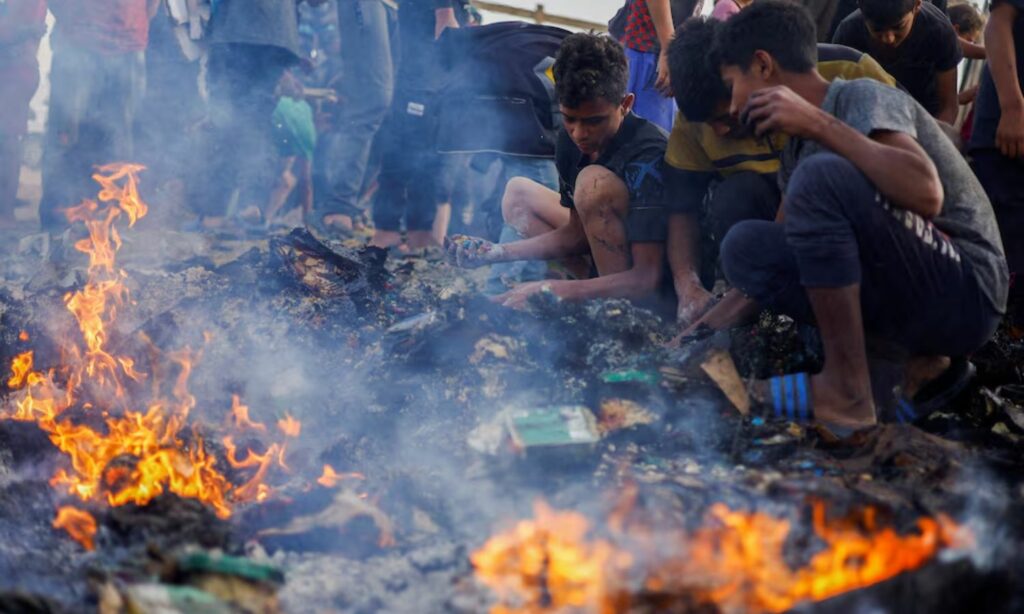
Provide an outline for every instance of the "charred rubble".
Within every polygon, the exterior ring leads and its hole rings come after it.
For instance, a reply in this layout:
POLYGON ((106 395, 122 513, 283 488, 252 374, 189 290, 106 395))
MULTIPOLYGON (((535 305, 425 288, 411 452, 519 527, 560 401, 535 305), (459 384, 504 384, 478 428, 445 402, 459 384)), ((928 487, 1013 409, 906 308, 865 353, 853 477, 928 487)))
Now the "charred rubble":
MULTIPOLYGON (((568 304, 542 298, 530 312, 509 312, 479 295, 475 277, 423 259, 388 258, 383 251, 324 244, 302 230, 265 241, 222 241, 183 248, 172 235, 128 237, 122 256, 133 303, 119 320, 115 343, 128 348, 141 333, 162 347, 203 346, 203 357, 192 382, 201 424, 217 425, 234 394, 243 396, 255 419, 269 421, 286 409, 302 421, 303 434, 267 501, 239 506, 231 519, 220 519, 200 503, 165 494, 143 507, 89 508, 99 522, 95 551, 87 552, 50 524, 60 496, 47 484, 60 455, 31 423, 0 422, 0 611, 95 611, 112 589, 143 581, 183 582, 182 552, 222 552, 282 568, 284 578, 261 579, 283 611, 486 611, 494 597, 474 579, 469 557, 502 523, 529 516, 534 500, 585 513, 599 525, 626 484, 637 489, 637 512, 680 527, 697 525, 711 504, 777 513, 797 526, 787 548, 795 566, 816 550, 807 512, 809 501, 822 501, 836 513, 870 504, 889 525, 908 530, 919 517, 946 514, 974 530, 972 557, 935 561, 881 583, 798 608, 799 612, 879 611, 1020 611, 1024 604, 1024 504, 1024 460, 1019 451, 1024 432, 1024 331, 1009 323, 975 359, 980 377, 954 406, 909 425, 886 424, 842 442, 812 430, 741 415, 722 387, 699 368, 709 350, 727 350, 743 377, 813 367, 820 359, 812 331, 766 315, 753 327, 667 349, 672 325, 624 300, 568 304), (503 409, 586 406, 614 423, 594 443, 514 456, 494 446, 480 426, 499 422, 503 409), (327 487, 316 480, 324 465, 357 475, 350 490, 327 487)), ((31 338, 39 364, 57 364, 56 335, 69 326, 59 298, 82 281, 80 257, 56 243, 43 260, 29 251, 15 252, 0 284, 0 363, 8 366, 31 338)), ((644 598, 638 588, 635 611, 717 611, 682 594, 644 598)))

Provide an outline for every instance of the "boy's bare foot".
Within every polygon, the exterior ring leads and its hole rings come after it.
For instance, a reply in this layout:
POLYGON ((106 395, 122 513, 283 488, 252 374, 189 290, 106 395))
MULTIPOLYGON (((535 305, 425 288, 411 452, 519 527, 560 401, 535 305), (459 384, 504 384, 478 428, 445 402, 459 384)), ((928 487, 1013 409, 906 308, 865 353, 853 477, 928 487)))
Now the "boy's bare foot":
MULTIPOLYGON (((846 430, 858 430, 868 428, 877 424, 877 417, 870 389, 866 390, 857 390, 841 378, 834 382, 826 373, 810 376, 810 396, 814 422, 826 426, 834 426, 846 430)), ((761 403, 772 405, 773 401, 770 381, 758 380, 751 384, 751 395, 761 403)))
POLYGON ((406 241, 409 248, 415 250, 433 247, 442 246, 441 242, 436 240, 433 231, 408 231, 406 241))

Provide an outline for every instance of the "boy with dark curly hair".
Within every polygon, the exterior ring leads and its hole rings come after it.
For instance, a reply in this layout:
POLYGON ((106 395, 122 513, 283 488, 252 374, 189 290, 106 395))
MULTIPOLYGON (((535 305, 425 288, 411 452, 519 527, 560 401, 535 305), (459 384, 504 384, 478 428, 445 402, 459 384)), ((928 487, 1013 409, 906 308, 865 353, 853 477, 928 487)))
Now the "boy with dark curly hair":
POLYGON ((855 48, 871 55, 934 117, 951 125, 955 122, 959 108, 957 93, 957 68, 963 57, 961 43, 947 15, 933 4, 919 0, 858 0, 859 9, 840 22, 832 42, 855 48))
MULTIPOLYGON (((779 156, 787 139, 779 133, 759 140, 733 120, 729 113, 729 90, 722 81, 712 49, 716 33, 724 24, 712 19, 694 18, 680 26, 669 50, 670 69, 680 112, 673 127, 666 152, 666 186, 669 208, 667 252, 678 302, 677 320, 685 327, 703 313, 712 301, 702 281, 710 282, 717 245, 733 225, 745 219, 775 219, 781 197, 775 178, 780 165, 779 156)), ((870 78, 892 86, 896 81, 867 54, 839 45, 817 44, 817 69, 827 80, 870 78)))
POLYGON ((824 368, 817 374, 797 373, 757 383, 755 393, 781 418, 854 430, 873 425, 878 420, 867 360, 866 339, 868 335, 902 351, 907 360, 904 380, 898 395, 896 418, 907 421, 940 408, 966 386, 971 370, 964 357, 982 346, 994 332, 1006 307, 1008 275, 997 225, 989 199, 959 151, 930 114, 906 93, 867 79, 827 81, 815 70, 816 47, 813 22, 800 6, 777 0, 761 0, 729 21, 717 39, 721 74, 731 91, 730 113, 752 126, 756 134, 782 133, 789 136, 778 178, 784 197, 780 222, 741 221, 722 240, 722 265, 729 282, 753 302, 819 327, 824 353, 824 368))
POLYGON ((530 296, 546 290, 568 301, 603 297, 640 299, 653 295, 662 280, 665 233, 665 209, 661 170, 667 136, 662 129, 632 113, 635 96, 627 91, 628 67, 622 46, 608 36, 580 33, 567 37, 560 48, 553 69, 563 123, 555 150, 560 187, 559 193, 520 177, 509 181, 502 203, 504 222, 523 239, 501 245, 461 235, 450 238, 449 252, 459 265, 473 267, 501 262, 564 259, 574 279, 522 283, 494 299, 511 307, 522 307, 530 296))

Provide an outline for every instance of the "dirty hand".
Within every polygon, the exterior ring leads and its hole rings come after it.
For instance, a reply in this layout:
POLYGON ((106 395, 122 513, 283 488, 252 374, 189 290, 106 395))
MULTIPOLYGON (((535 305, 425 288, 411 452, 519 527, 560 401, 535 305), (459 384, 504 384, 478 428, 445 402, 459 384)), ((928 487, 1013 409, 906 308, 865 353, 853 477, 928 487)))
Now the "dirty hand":
POLYGON ((995 141, 997 147, 1003 155, 1012 158, 1024 158, 1024 108, 1013 110, 1003 110, 997 129, 995 141))
POLYGON ((553 281, 538 281, 520 284, 503 294, 494 297, 490 300, 498 304, 515 309, 525 309, 529 298, 541 292, 553 291, 553 281))
POLYGON ((451 261, 461 268, 475 268, 499 261, 504 254, 504 248, 500 245, 480 238, 457 234, 445 238, 445 247, 451 261))
POLYGON ((825 125, 830 118, 825 112, 804 99, 786 86, 777 86, 756 91, 751 94, 740 120, 754 127, 755 134, 759 137, 774 131, 797 137, 813 138, 817 130, 825 125))
POLYGON ((715 297, 700 285, 696 285, 679 294, 677 313, 677 322, 683 329, 687 329, 702 316, 711 306, 715 297))
POLYGON ((672 97, 673 93, 669 69, 668 56, 667 51, 662 50, 659 56, 657 66, 657 79, 655 85, 656 89, 665 97, 672 97))

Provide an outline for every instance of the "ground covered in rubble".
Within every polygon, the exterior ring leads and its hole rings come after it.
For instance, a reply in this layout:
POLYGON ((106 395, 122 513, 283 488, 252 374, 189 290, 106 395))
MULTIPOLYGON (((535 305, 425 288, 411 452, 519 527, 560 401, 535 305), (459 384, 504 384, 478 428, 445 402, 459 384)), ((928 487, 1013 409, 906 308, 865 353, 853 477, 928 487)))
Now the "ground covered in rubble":
MULTIPOLYGON (((743 416, 706 367, 709 353, 727 350, 744 378, 814 367, 820 360, 812 331, 766 315, 754 326, 666 349, 673 325, 624 301, 596 301, 576 306, 542 298, 527 312, 508 311, 478 294, 480 277, 429 259, 389 257, 385 252, 320 242, 303 231, 252 241, 143 230, 126 235, 119 261, 127 272, 132 301, 119 317, 114 343, 129 346, 140 332, 163 348, 203 347, 192 381, 199 421, 214 430, 238 394, 259 422, 272 423, 286 413, 302 421, 302 434, 282 469, 266 479, 275 492, 263 502, 241 505, 225 521, 197 502, 164 495, 145 507, 92 508, 100 527, 91 553, 50 525, 63 496, 47 484, 62 457, 30 423, 0 422, 0 611, 95 611, 106 589, 160 577, 186 549, 224 552, 274 564, 286 573, 277 597, 284 612, 486 612, 494 597, 474 578, 470 554, 507 523, 532 516, 537 499, 556 509, 581 511, 599 530, 628 492, 636 514, 655 527, 696 528, 715 503, 789 519, 795 530, 786 561, 799 567, 816 550, 809 530, 813 502, 823 502, 834 515, 871 505, 885 524, 909 531, 920 517, 949 516, 971 529, 974 543, 965 559, 933 562, 908 576, 803 609, 857 611, 868 605, 887 611, 1021 611, 1024 605, 1024 459, 1019 451, 1024 432, 1024 333, 1009 325, 974 360, 980 376, 955 405, 911 425, 883 424, 846 442, 791 424, 743 416), (508 452, 500 434, 509 409, 587 407, 598 417, 595 442, 508 452), (325 467, 354 477, 319 481, 325 467)), ((0 287, 0 364, 6 365, 31 342, 40 364, 57 364, 59 336, 74 329, 60 299, 82 283, 84 263, 70 236, 49 243, 41 237, 5 242, 0 287)), ((668 608, 641 599, 637 611, 715 611, 680 598, 668 608)))

